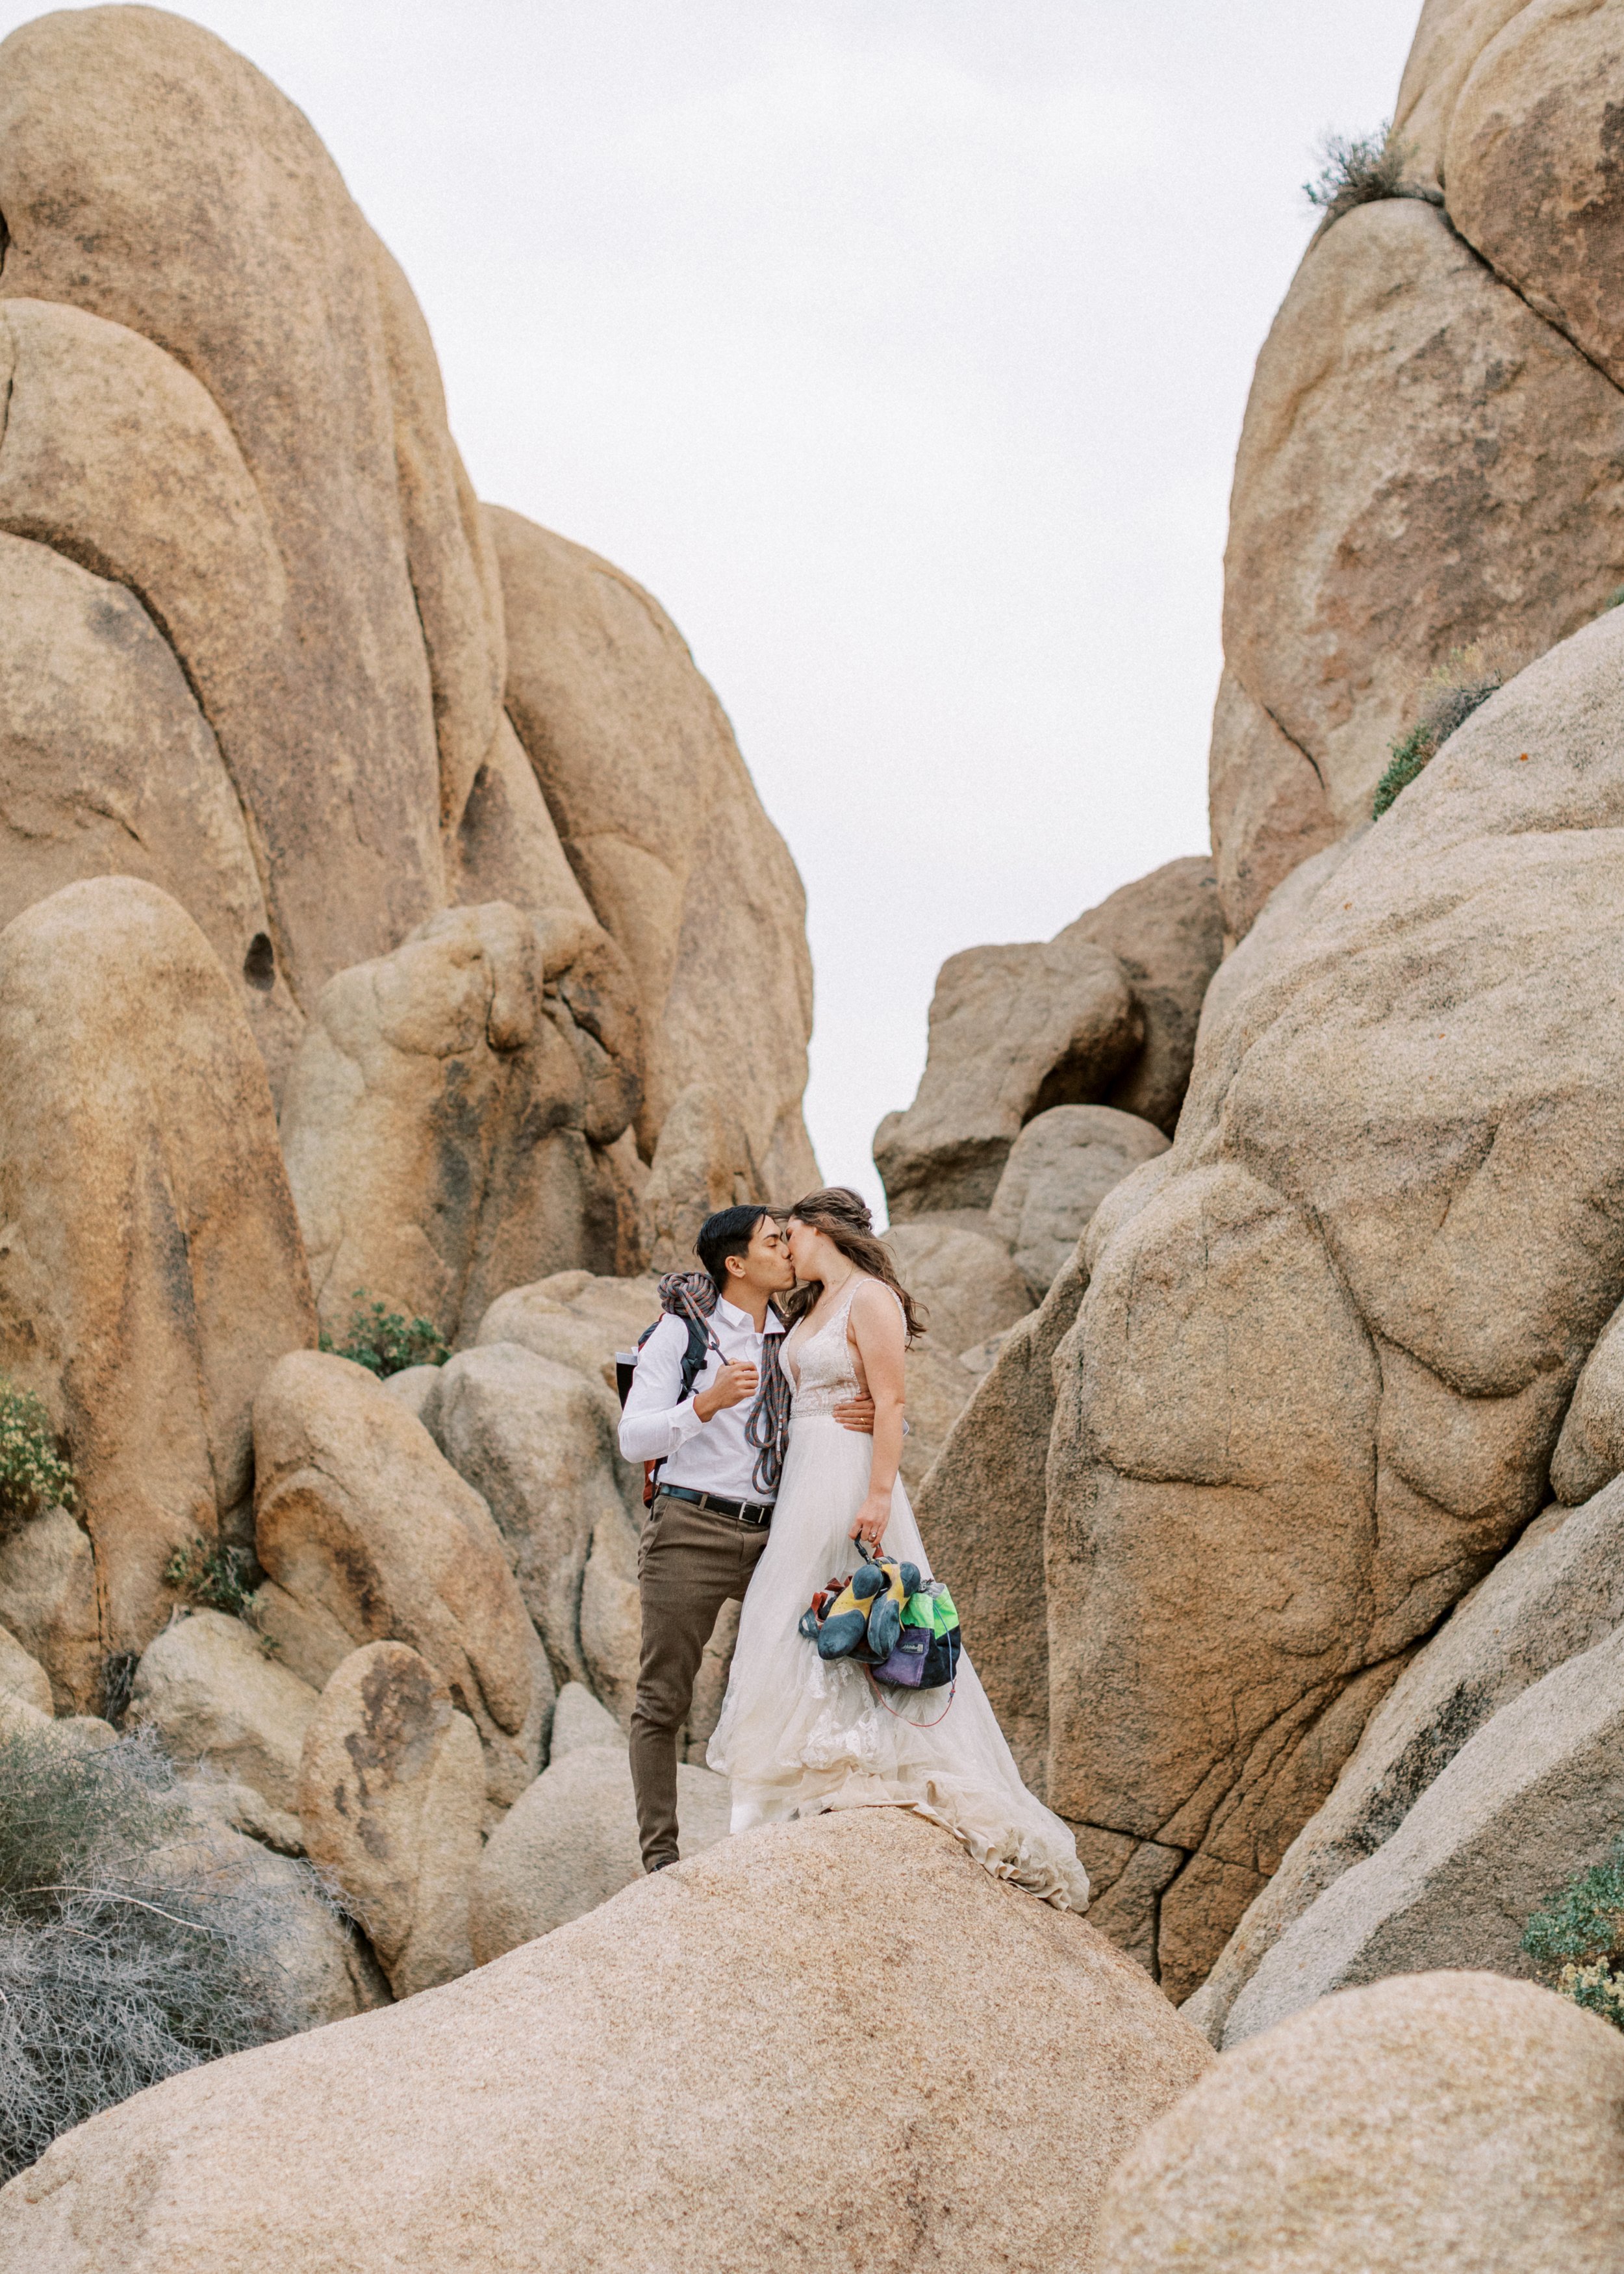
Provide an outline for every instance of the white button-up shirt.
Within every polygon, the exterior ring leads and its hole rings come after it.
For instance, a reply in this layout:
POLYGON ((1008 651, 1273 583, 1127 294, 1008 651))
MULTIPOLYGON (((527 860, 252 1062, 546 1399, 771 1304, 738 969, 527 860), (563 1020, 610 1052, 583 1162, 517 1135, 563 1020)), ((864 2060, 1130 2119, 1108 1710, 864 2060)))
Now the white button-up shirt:
POLYGON ((695 1412, 695 1397, 714 1382, 723 1363, 748 1363, 761 1369, 765 1339, 783 1334, 782 1321, 769 1309, 764 1334, 757 1332, 750 1314, 719 1299, 709 1321, 714 1344, 695 1380, 692 1395, 681 1397, 681 1369, 689 1335, 685 1318, 664 1315, 642 1349, 619 1429, 620 1450, 629 1463, 664 1460, 658 1482, 759 1503, 767 1497, 754 1480, 761 1449, 746 1442, 745 1430, 756 1397, 718 1410, 707 1423, 695 1412))

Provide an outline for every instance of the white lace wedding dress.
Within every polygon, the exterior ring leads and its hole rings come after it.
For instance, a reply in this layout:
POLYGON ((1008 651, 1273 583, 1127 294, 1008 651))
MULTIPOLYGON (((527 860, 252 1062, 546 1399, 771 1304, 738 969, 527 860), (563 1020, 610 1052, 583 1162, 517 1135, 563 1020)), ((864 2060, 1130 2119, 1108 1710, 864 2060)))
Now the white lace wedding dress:
MULTIPOLYGON (((848 1530, 868 1492, 873 1442, 835 1421, 832 1409, 860 1389, 860 1362, 846 1329, 855 1280, 832 1316, 814 1334, 801 1323, 786 1337, 782 1358, 794 1391, 788 1448, 769 1541, 747 1589, 725 1705, 706 1756, 710 1766, 733 1780, 732 1831, 831 1809, 871 1804, 906 1806, 950 1829, 988 1869, 1061 1908, 1086 1909, 1089 1886, 1068 1827, 1027 1791, 966 1652, 960 1654, 955 1690, 879 1690, 858 1663, 824 1660, 796 1628, 816 1588, 853 1570, 858 1555, 848 1530)), ((930 1570, 910 1503, 898 1480, 883 1545, 886 1555, 930 1570)))

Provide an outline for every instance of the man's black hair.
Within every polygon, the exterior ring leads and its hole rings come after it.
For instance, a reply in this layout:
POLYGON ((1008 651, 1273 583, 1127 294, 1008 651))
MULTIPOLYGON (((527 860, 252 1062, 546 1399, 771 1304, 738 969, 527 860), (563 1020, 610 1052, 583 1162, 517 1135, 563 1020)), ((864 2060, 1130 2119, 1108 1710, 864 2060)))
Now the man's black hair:
POLYGON ((721 1210, 708 1217, 697 1235, 695 1249, 700 1260, 720 1293, 726 1294, 729 1278, 725 1261, 730 1256, 743 1256, 748 1251, 758 1222, 774 1212, 763 1204, 738 1204, 721 1210))

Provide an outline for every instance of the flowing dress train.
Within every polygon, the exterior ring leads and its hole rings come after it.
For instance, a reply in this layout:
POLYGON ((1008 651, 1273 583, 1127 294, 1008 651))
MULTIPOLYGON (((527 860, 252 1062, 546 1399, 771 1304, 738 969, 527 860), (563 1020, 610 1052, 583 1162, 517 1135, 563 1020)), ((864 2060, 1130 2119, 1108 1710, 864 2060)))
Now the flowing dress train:
MULTIPOLYGON (((960 1654, 954 1691, 879 1689, 852 1660, 824 1660, 796 1627, 816 1589, 858 1562, 849 1529, 868 1493, 873 1441, 833 1419, 833 1406, 859 1393, 861 1365, 847 1334, 855 1281, 830 1319, 811 1335, 803 1321, 786 1337, 782 1357, 793 1389, 789 1441, 770 1538, 747 1590, 724 1707, 706 1753, 708 1766, 733 1780, 732 1831, 849 1805, 903 1805, 948 1828, 985 1867, 1060 1908, 1086 1909, 1089 1886, 1069 1828, 1026 1789, 966 1652, 960 1654)), ((912 1508, 899 1480, 895 1487, 883 1552, 930 1571, 912 1508)))

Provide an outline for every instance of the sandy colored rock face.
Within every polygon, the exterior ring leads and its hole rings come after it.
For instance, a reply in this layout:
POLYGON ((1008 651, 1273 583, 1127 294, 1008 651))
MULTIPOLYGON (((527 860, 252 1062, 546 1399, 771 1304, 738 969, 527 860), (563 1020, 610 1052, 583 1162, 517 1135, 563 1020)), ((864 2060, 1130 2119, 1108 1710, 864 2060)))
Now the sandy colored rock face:
POLYGON ((90 573, 48 546, 0 535, 0 614, 8 628, 0 663, 0 923, 67 884, 100 874, 144 877, 190 908, 234 984, 268 1064, 285 1064, 302 1027, 283 978, 260 968, 270 949, 270 922, 242 809, 216 744, 173 652, 132 592, 90 573))
POLYGON ((1222 953, 1223 921, 1213 861, 1197 857, 1173 861, 1119 889, 1056 936, 1060 944, 1074 939, 1098 945, 1116 955, 1133 989, 1146 1024, 1143 1046, 1105 1094, 1102 1103, 1150 1121, 1170 1138, 1187 1086, 1202 1000, 1222 953))
POLYGON ((934 1566, 951 1589, 980 1676, 1026 1782, 1041 1797, 1047 1780, 1049 1675, 1044 1570, 1045 1470, 1054 1404, 1050 1362, 1061 1338, 1072 1324, 1087 1283, 1080 1261, 1075 1259, 1057 1276, 1041 1308, 1015 1325, 957 1422, 918 1495, 915 1510, 934 1566))
MULTIPOLYGON (((618 1503, 598 1517, 583 1578, 580 1615, 582 1654, 593 1690, 628 1729, 635 1703, 641 1653, 642 1614, 638 1572, 639 1524, 618 1503)), ((710 1686, 703 1696, 695 1684, 695 1713, 709 1713, 709 1723, 693 1740, 700 1744, 713 1728, 720 1706, 719 1696, 711 1706, 710 1686)), ((714 1655, 710 1668, 703 1660, 701 1670, 714 1678, 714 1655)))
POLYGON ((643 2258, 682 2274, 776 2263, 829 2219, 830 2172, 868 2168, 874 2154, 874 2082, 851 2049, 874 2029, 872 1985, 829 1961, 831 1949, 867 1940, 876 1915, 907 1921, 903 1957, 954 1984, 953 2093, 944 2098, 940 2052, 898 2053, 885 2089, 890 2122, 909 2143, 910 2209, 834 2246, 883 2274, 930 2259, 951 2274, 1001 2262, 1013 2274, 1089 2263, 1092 2225, 1106 2174, 1132 2139, 1199 2075, 1211 2053, 1135 1969, 1086 1924, 994 1882, 944 1833, 898 1811, 861 1809, 727 1841, 439 1994, 180 2080, 71 2134, 0 2196, 0 2246, 12 2274, 86 2274, 115 2246, 128 2274, 217 2274, 243 2233, 253 2235, 257 2274, 292 2274, 320 2254, 367 2274, 402 2255, 471 2251, 515 2274, 617 2269, 643 2258), (789 2078, 816 2097, 817 2121, 800 2122, 789 2078), (423 2081, 403 2121, 400 2081, 423 2081))
POLYGON ((1024 1123, 1050 1105, 1097 1098, 1139 1048, 1146 1027, 1122 966, 1111 951, 1063 935, 1052 944, 972 948, 948 959, 940 970, 931 1004, 927 1065, 912 1106, 886 1117, 876 1133, 874 1151, 885 1186, 893 1224, 929 1212, 989 1206, 1009 1152, 1024 1123))
POLYGON ((207 1763, 225 1776, 250 1785, 281 1811, 297 1811, 300 1755, 308 1725, 318 1704, 318 1692, 267 1654, 260 1638, 237 1619, 207 1609, 177 1620, 147 1646, 138 1669, 127 1713, 129 1726, 154 1728, 170 1757, 191 1765, 207 1763))
POLYGON ((1563 1662, 1591 1649, 1624 1621, 1624 1489, 1612 1489, 1572 1515, 1556 1508, 1535 1521, 1413 1660, 1372 1718, 1328 1799, 1304 1826, 1184 2012, 1217 2044, 1235 2000, 1274 1943, 1342 1873, 1373 1853, 1395 1832, 1423 1792, 1497 1710, 1563 1662))
POLYGON ((1446 141, 1454 109, 1479 56, 1512 18, 1527 9, 1528 0, 1424 0, 1417 27, 1402 79, 1394 116, 1394 133, 1410 146, 1409 173, 1418 181, 1442 181, 1446 141))
POLYGON ((1244 937, 1277 885, 1303 862, 1336 840, 1341 830, 1317 767, 1226 667, 1216 697, 1209 761, 1209 817, 1224 918, 1234 937, 1244 937))
POLYGON ((1615 1313, 1598 1340, 1579 1376, 1552 1462, 1551 1481, 1557 1499, 1574 1507, 1589 1500, 1624 1470, 1624 1314, 1615 1313))
MULTIPOLYGON (((503 726, 502 697, 506 670, 505 628, 500 576, 485 518, 449 433, 443 388, 432 339, 409 282, 390 252, 368 231, 394 420, 395 471, 412 592, 427 659, 440 763, 440 819, 448 827, 456 825, 503 726)), ((573 902, 572 877, 551 830, 552 875, 545 897, 520 905, 563 907, 573 902)))
POLYGON ((750 1155, 773 1198, 793 1199, 821 1181, 800 1114, 813 998, 801 885, 787 851, 762 809, 726 718, 676 629, 653 599, 612 564, 504 508, 486 508, 506 601, 508 712, 538 775, 569 859, 599 920, 621 948, 635 976, 648 1042, 647 1090, 638 1132, 648 1159, 674 1102, 691 1084, 714 1085, 718 1064, 729 1068, 728 1096, 750 1155))
POLYGON ((900 1280, 928 1314, 927 1346, 940 1357, 954 1357, 1006 1329, 1032 1306, 1026 1279, 998 1239, 924 1216, 893 1225, 885 1236, 900 1280))
POLYGON ((618 1484, 611 1424, 591 1389, 575 1371, 513 1344, 498 1343, 462 1352, 446 1367, 435 1417, 435 1437, 452 1465, 484 1499, 502 1533, 527 1612, 545 1645, 557 1683, 590 1679, 583 1648, 583 1585, 596 1528, 608 1518, 628 1522, 618 1484))
POLYGON ((1229 929, 1237 932, 1287 864, 1293 814, 1301 815, 1303 855, 1325 842, 1323 814, 1259 715, 1308 759, 1338 831, 1365 817, 1393 742, 1414 723, 1424 681, 1455 649, 1481 641, 1513 671, 1593 617, 1624 574, 1624 401, 1598 370, 1490 273, 1433 207, 1412 200, 1364 205, 1336 222, 1307 252, 1259 357, 1237 457, 1226 564, 1224 638, 1229 674, 1253 707, 1221 697, 1214 747, 1214 827, 1229 929))
POLYGON ((1088 1221, 1106 1194, 1142 1163, 1168 1149, 1162 1131, 1140 1117, 1105 1106, 1074 1105, 1052 1108, 1026 1124, 1011 1151, 989 1214, 989 1231, 1007 1247, 1035 1303, 1040 1302, 1069 1260, 1088 1221))
POLYGON ((328 1683, 305 1734, 298 1794, 300 1819, 310 1858, 332 1872, 367 1932, 398 1999, 450 1980, 469 1969, 469 1890, 480 1852, 485 1779, 477 1733, 467 1717, 453 1710, 447 1687, 422 1656, 399 1643, 372 1643, 346 1658, 328 1683))
MULTIPOLYGON (((155 10, 101 8, 48 16, 15 32, 0 51, 0 199, 12 237, 0 290, 9 301, 62 302, 131 334, 212 404, 241 489, 254 503, 265 574, 216 584, 192 557, 159 601, 267 853, 277 955, 299 993, 311 996, 335 970, 384 951, 443 900, 440 772, 431 674, 412 587, 424 585, 422 514, 410 564, 396 459, 396 412, 372 237, 307 120, 249 64, 202 29, 155 10)), ((106 502, 145 573, 128 580, 158 598, 166 560, 187 557, 176 506, 214 536, 226 525, 224 474, 199 491, 174 484, 174 459, 128 400, 104 445, 80 422, 64 423, 84 462, 101 448, 114 480, 106 502)), ((46 505, 27 533, 54 543, 70 535, 71 500, 46 505)))
POLYGON ((615 1263, 617 1221, 613 1186, 598 1150, 623 1129, 636 1095, 635 1020, 623 1036, 630 1055, 614 1058, 574 1020, 567 998, 587 925, 560 926, 546 939, 520 909, 498 902, 435 917, 390 956, 339 975, 323 992, 287 1082, 282 1139, 325 1324, 342 1331, 358 1287, 409 1316, 427 1315, 449 1337, 470 1334, 496 1293, 586 1259, 615 1263))
POLYGON ((730 1096, 711 1084, 694 1083, 677 1095, 663 1125, 643 1195, 650 1238, 650 1266, 655 1274, 695 1268, 695 1239, 708 1216, 725 1208, 783 1197, 771 1193, 730 1096))
POLYGON ((357 1644, 403 1641, 427 1660, 457 1706, 475 1724, 485 1749, 490 1798, 510 1803, 536 1773, 543 1714, 552 1709, 553 1690, 497 1527, 485 1504, 446 1461, 424 1427, 364 1369, 337 1357, 303 1352, 272 1369, 253 1404, 257 1550, 270 1583, 259 1594, 259 1613, 288 1670, 321 1688, 357 1644))
POLYGON ((1147 2131, 1113 2176, 1100 2219, 1099 2274, 1229 2274, 1266 2266, 1282 2274, 1337 2274, 1356 2265, 1372 2274, 1408 2274, 1418 2267, 1545 2268, 1602 2274, 1624 2255, 1624 2209, 1606 2177, 1619 2158, 1624 2046, 1617 2032, 1545 1991, 1480 1974, 1445 1972, 1405 1978, 1327 2000, 1219 2062, 1171 2113, 1147 2131))
POLYGON ((549 1764, 550 1767, 573 1752, 604 1745, 625 1747, 625 1736, 615 1719, 583 1684, 567 1683, 559 1692, 553 1728, 549 1764))
POLYGON ((44 1668, 32 1657, 13 1635, 0 1627, 0 1732, 22 1724, 37 1724, 53 1718, 54 1711, 50 1680, 44 1668))
POLYGON ((1046 1523, 1050 1652, 1050 1804, 1072 1819, 1187 1856, 1156 1909, 1162 1984, 1177 1995, 1194 1989, 1291 1840, 1319 1805, 1403 1659, 1538 1510, 1569 1390, 1624 1282, 1621 1234, 1593 1205, 1619 1172, 1613 1088, 1613 909, 1623 912, 1624 624, 1608 615, 1530 667, 1465 725, 1387 816, 1326 870, 1244 969, 1249 941, 1214 982, 1178 1137, 1147 1202, 1101 1248, 1076 1333, 1061 1359, 1046 1523))
POLYGON ((959 1415, 975 1390, 978 1377, 956 1357, 945 1357, 921 1344, 906 1353, 905 1390, 908 1434, 905 1436, 899 1465, 900 1477, 911 1497, 916 1497, 959 1415))
MULTIPOLYGON (((264 1370, 282 1353, 315 1339, 307 1276, 280 1154, 265 1071, 237 998, 198 927, 162 890, 135 879, 100 878, 71 885, 18 915, 0 936, 0 1368, 38 1393, 67 1436, 97 1562, 101 1649, 141 1649, 166 1622, 172 1600, 162 1574, 175 1548, 227 1527, 244 1533, 251 1469, 249 1399, 264 1370)), ((84 1683, 64 1660, 58 1677, 72 1689, 84 1683)))
MULTIPOLYGON (((654 1276, 611 1276, 577 1270, 553 1275, 531 1285, 514 1289, 493 1303, 480 1322, 474 1339, 477 1346, 495 1343, 516 1344, 545 1359, 575 1368, 592 1387, 605 1417, 618 1428, 620 1408, 615 1370, 615 1352, 635 1348, 640 1337, 660 1315, 658 1284, 654 1276)), ((635 1477, 629 1469, 625 1472, 625 1489, 630 1492, 635 1477)), ((641 1493, 641 1471, 635 1476, 636 1490, 641 1493)))
MULTIPOLYGON (((475 1872, 471 1906, 473 1954, 481 1966, 579 1917, 643 1878, 631 1777, 625 1745, 616 1742, 575 1748, 541 1773, 492 1834, 475 1872)), ((727 1837, 731 1801, 728 1781, 705 1768, 679 1764, 678 1798, 681 1855, 688 1859, 727 1837)))
MULTIPOLYGON (((800 881, 751 785, 721 710, 658 606, 606 562, 476 500, 449 433, 434 349, 407 280, 361 215, 305 117, 243 57, 195 24, 128 5, 51 13, 0 42, 0 202, 7 235, 0 297, 0 609, 11 634, 0 674, 0 922, 63 885, 94 873, 138 873, 174 893, 199 923, 243 999, 277 1094, 327 984, 376 965, 448 909, 504 903, 538 922, 548 942, 536 1051, 555 1028, 563 1059, 528 1069, 506 1117, 462 1096, 434 1100, 447 1156, 424 1193, 423 1135, 399 1095, 393 1129, 370 1082, 371 1177, 397 1193, 398 1223, 330 1127, 312 1195, 372 1272, 460 1283, 476 1314, 507 1286, 568 1266, 635 1271, 647 1261, 640 1189, 670 1103, 722 1063, 763 1187, 793 1194, 819 1181, 801 1115, 812 993, 800 881), (507 1237, 447 1258, 433 1204, 470 1164, 515 1189, 473 1178, 507 1237), (639 1013, 658 1040, 645 1104, 639 1013), (478 1148, 462 1119, 490 1132, 498 1159, 468 1161, 478 1148)), ((309 1079, 297 1122, 311 1140, 309 1079)))
POLYGON ((47 1510, 0 1538, 0 1620, 48 1670, 56 1711, 66 1714, 98 1711, 102 1705, 102 1647, 93 1551, 87 1533, 60 1507, 47 1510))
POLYGON ((1611 5, 1575 8, 1559 0, 1537 0, 1515 11, 1495 10, 1508 20, 1477 56, 1449 116, 1444 166, 1449 219, 1486 261, 1618 384, 1624 384, 1624 322, 1618 307, 1618 282, 1624 254, 1624 196, 1620 186, 1620 86, 1624 74, 1624 26, 1611 5))
POLYGON ((1431 1784, 1389 1839, 1372 1855, 1341 1875, 1267 1952, 1230 2012, 1224 2043, 1240 2043, 1334 1990, 1446 1965, 1477 1966, 1502 1974, 1530 1975, 1534 1969, 1519 1946, 1528 1917, 1554 1902, 1575 1875, 1608 1857, 1624 1806, 1624 1632, 1558 1667, 1493 1714, 1431 1784))

